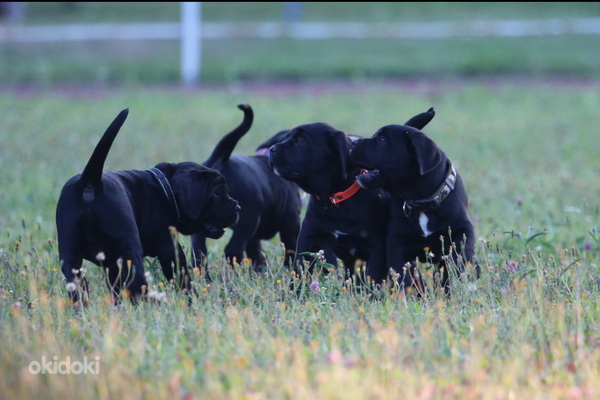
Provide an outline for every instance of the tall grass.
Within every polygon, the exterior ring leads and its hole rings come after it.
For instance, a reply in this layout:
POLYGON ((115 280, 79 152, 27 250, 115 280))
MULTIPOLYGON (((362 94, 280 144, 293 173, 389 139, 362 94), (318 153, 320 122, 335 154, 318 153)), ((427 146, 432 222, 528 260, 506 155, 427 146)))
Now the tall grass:
POLYGON ((600 256, 598 150, 596 134, 600 127, 596 114, 600 101, 597 83, 584 86, 485 82, 464 83, 421 81, 408 85, 365 81, 332 91, 311 85, 275 93, 234 86, 226 90, 187 92, 157 89, 101 90, 92 94, 63 92, 3 93, 0 97, 4 117, 0 121, 0 341, 0 395, 4 398, 183 398, 214 399, 313 398, 326 399, 405 398, 436 399, 561 398, 596 398, 600 393, 599 355, 598 260, 600 256), (92 289, 88 307, 68 305, 57 251, 54 210, 62 183, 81 170, 105 127, 123 107, 131 111, 108 157, 106 169, 147 168, 161 161, 205 160, 220 137, 240 122, 242 116, 235 106, 242 101, 254 106, 255 124, 236 150, 249 155, 257 144, 279 130, 308 122, 325 121, 351 134, 370 135, 381 125, 401 122, 433 105, 438 113, 425 130, 447 153, 465 182, 478 237, 476 256, 484 274, 477 281, 468 275, 453 281, 452 297, 446 297, 436 285, 436 269, 426 263, 418 265, 427 287, 402 294, 393 278, 373 293, 346 277, 338 266, 318 268, 313 276, 291 274, 281 263, 282 250, 277 239, 264 243, 270 267, 262 274, 252 273, 247 259, 231 269, 220 258, 223 240, 210 243, 211 282, 194 270, 197 298, 191 305, 163 279, 154 259, 147 260, 151 289, 164 294, 161 304, 144 303, 134 308, 127 300, 113 308, 99 269, 86 262, 85 273, 92 289), (44 360, 99 361, 99 374, 32 374, 29 367, 44 360), (289 290, 292 282, 305 288, 300 295, 289 290))

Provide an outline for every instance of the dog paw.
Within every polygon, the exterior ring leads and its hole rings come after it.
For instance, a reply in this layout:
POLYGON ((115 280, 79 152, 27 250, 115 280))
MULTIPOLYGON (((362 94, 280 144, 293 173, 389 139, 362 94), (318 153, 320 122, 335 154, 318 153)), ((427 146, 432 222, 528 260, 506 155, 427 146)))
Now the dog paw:
POLYGON ((384 182, 379 172, 380 171, 376 169, 371 171, 365 172, 358 176, 356 178, 357 183, 364 189, 378 188, 383 186, 384 182))

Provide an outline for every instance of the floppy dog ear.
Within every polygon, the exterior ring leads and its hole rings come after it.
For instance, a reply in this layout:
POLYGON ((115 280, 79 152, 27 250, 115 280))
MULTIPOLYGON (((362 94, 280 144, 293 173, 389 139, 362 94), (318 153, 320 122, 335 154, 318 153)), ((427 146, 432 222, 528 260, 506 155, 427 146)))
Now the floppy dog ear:
POLYGON ((181 210, 186 216, 192 220, 199 218, 208 194, 207 176, 204 172, 191 169, 177 173, 171 178, 171 184, 174 192, 178 199, 181 210))
POLYGON ((423 175, 433 170, 443 162, 443 154, 437 145, 428 137, 424 133, 417 130, 412 130, 407 132, 415 154, 417 159, 420 174, 423 175))
POLYGON ((342 170, 343 178, 346 179, 347 177, 347 173, 346 166, 349 155, 350 149, 352 145, 352 142, 345 133, 341 131, 333 128, 330 132, 330 135, 334 143, 340 159, 340 163, 342 170))

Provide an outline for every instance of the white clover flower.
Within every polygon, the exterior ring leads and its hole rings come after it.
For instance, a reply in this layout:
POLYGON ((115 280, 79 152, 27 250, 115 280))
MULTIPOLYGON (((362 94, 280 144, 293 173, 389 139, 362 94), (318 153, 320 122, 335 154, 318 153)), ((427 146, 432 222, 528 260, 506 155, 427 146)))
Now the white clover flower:
POLYGON ((73 282, 68 282, 66 286, 67 291, 72 292, 73 292, 77 289, 77 285, 73 282))
POLYGON ((100 261, 101 262, 105 260, 105 256, 104 252, 99 252, 96 256, 97 261, 100 261))
POLYGON ((153 278, 150 272, 151 271, 146 271, 144 274, 148 283, 149 283, 153 282, 153 278))

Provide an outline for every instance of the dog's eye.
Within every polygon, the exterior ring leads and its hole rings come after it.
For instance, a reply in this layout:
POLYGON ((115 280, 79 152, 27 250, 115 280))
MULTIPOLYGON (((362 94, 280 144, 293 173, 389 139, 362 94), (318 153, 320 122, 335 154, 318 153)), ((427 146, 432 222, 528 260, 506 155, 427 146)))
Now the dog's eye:
POLYGON ((385 138, 383 135, 381 135, 377 137, 377 141, 381 142, 385 142, 386 139, 385 138))
POLYGON ((295 136, 293 140, 295 144, 300 144, 304 143, 304 138, 300 136, 295 136))

